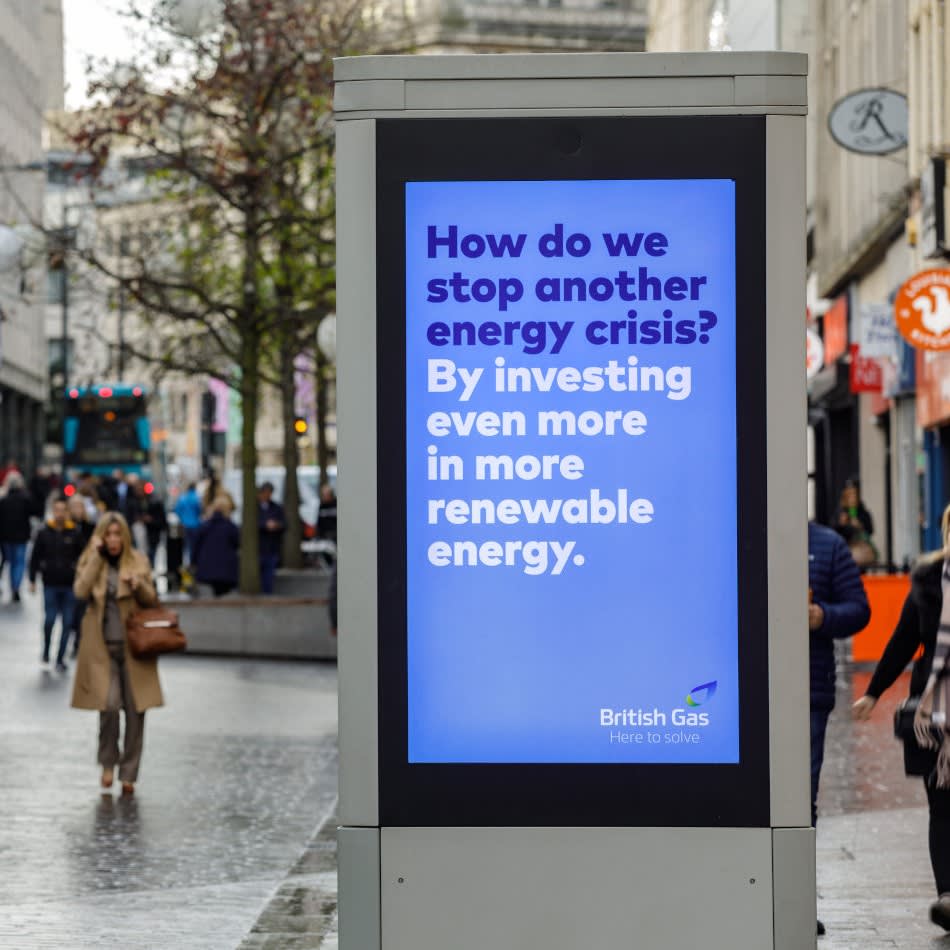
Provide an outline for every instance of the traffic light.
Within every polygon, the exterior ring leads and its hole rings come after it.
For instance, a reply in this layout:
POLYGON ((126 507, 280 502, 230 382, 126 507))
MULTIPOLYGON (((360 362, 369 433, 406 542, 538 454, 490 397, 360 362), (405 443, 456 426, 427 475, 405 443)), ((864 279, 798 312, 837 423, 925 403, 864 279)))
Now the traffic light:
POLYGON ((297 436, 301 437, 307 434, 309 427, 306 418, 298 416, 294 421, 294 430, 297 436))

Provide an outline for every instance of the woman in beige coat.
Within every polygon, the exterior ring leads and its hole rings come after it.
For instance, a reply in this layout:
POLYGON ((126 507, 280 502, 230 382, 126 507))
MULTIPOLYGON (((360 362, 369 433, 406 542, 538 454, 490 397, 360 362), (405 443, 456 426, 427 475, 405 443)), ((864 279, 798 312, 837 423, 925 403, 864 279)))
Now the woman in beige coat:
POLYGON ((125 620, 138 607, 155 606, 157 599, 148 559, 133 548, 129 526, 121 514, 110 511, 101 517, 77 567, 74 591, 77 597, 89 602, 83 619, 72 701, 72 707, 100 711, 98 762, 102 768, 101 784, 105 788, 112 787, 116 765, 124 794, 133 794, 142 752, 145 710, 164 704, 155 659, 141 660, 131 655, 126 638, 125 620), (123 748, 119 749, 119 709, 125 713, 125 730, 123 748))

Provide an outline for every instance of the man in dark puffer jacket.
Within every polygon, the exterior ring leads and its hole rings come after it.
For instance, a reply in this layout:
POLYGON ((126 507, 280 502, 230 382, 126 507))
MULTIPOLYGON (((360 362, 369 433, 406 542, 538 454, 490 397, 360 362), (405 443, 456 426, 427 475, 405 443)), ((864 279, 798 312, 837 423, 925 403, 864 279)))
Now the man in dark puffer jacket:
POLYGON ((813 826, 816 818, 816 803, 820 771, 823 762, 825 733, 828 717, 835 704, 835 671, 834 640, 851 637, 866 626, 870 618, 870 608, 857 566, 844 540, 834 531, 810 522, 808 529, 809 577, 810 598, 809 607, 811 739, 811 785, 813 826))
MULTIPOLYGON (((852 636, 866 626, 870 618, 870 608, 857 566, 843 538, 830 528, 808 523, 809 580, 810 705, 812 825, 816 823, 816 805, 820 773, 823 761, 826 728, 829 715, 835 704, 835 669, 834 640, 852 636)), ((819 936, 826 932, 820 919, 816 928, 819 936)))

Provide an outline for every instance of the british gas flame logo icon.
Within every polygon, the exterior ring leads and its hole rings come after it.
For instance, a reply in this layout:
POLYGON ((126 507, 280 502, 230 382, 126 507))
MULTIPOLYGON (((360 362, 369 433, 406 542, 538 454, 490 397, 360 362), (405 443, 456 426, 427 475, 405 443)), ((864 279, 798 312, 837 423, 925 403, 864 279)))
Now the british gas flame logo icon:
POLYGON ((717 690, 718 681, 710 681, 710 682, 694 687, 688 694, 686 698, 686 704, 691 707, 697 707, 703 705, 713 698, 717 690))

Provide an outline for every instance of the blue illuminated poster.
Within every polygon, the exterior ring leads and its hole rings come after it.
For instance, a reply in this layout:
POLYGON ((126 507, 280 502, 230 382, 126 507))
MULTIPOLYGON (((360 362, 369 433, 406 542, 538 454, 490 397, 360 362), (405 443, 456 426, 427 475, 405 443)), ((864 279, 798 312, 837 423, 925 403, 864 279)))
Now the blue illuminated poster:
POLYGON ((703 180, 409 182, 406 186, 406 395, 409 762, 414 763, 736 763, 739 759, 737 572, 735 182, 703 180))

